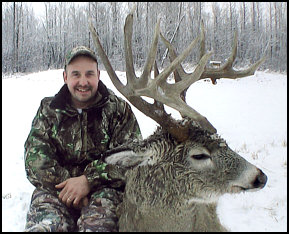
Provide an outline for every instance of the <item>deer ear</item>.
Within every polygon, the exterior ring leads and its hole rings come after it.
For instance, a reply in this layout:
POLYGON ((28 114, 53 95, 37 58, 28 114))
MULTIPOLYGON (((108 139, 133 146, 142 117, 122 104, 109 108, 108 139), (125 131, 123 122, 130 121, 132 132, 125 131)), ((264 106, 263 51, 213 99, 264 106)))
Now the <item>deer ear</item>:
POLYGON ((140 164, 149 158, 147 157, 149 156, 139 155, 132 151, 123 151, 111 155, 105 158, 105 162, 109 164, 117 165, 127 169, 134 167, 140 164))

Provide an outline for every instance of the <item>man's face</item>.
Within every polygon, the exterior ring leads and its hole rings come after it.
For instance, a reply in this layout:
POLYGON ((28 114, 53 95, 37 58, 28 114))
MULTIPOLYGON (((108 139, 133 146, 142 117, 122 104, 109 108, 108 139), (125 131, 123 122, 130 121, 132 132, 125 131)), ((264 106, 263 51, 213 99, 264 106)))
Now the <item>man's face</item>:
POLYGON ((68 66, 67 64, 66 70, 63 74, 64 78, 64 81, 67 85, 72 97, 72 103, 74 107, 83 109, 89 106, 93 101, 98 88, 99 78, 100 73, 97 67, 97 63, 92 59, 86 56, 77 56, 68 66))

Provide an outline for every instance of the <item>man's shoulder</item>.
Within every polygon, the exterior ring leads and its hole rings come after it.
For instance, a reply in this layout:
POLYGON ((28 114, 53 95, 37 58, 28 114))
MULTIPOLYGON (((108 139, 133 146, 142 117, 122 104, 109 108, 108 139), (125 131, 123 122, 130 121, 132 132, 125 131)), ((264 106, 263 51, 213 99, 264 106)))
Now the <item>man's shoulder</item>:
POLYGON ((48 117, 49 116, 54 116, 58 113, 63 111, 63 110, 56 108, 51 104, 54 102, 55 98, 54 96, 50 97, 44 97, 41 101, 40 107, 42 114, 43 114, 48 117))
POLYGON ((42 104, 45 105, 50 105, 54 97, 52 96, 48 97, 44 97, 41 101, 42 104))
POLYGON ((41 106, 44 108, 53 112, 62 112, 71 111, 71 109, 67 110, 68 105, 68 97, 69 91, 67 87, 67 85, 63 85, 62 87, 57 94, 53 96, 45 97, 41 100, 41 106))
POLYGON ((52 111, 53 109, 52 107, 51 109, 51 104, 54 98, 53 96, 49 97, 44 97, 41 101, 40 107, 44 110, 48 110, 52 111))

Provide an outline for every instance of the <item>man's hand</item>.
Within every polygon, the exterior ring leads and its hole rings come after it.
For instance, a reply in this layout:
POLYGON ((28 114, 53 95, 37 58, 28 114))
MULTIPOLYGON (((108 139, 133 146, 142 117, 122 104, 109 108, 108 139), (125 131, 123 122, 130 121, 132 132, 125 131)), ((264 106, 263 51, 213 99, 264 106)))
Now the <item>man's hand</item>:
POLYGON ((89 201, 88 198, 89 197, 84 197, 84 199, 83 197, 77 206, 75 206, 73 207, 80 210, 84 207, 87 206, 89 201))
POLYGON ((55 186, 58 189, 62 189, 59 195, 59 199, 65 204, 69 207, 70 207, 72 203, 74 207, 79 209, 80 208, 87 205, 88 204, 88 200, 87 196, 90 191, 89 185, 87 179, 85 175, 82 175, 82 176, 70 178, 55 186))

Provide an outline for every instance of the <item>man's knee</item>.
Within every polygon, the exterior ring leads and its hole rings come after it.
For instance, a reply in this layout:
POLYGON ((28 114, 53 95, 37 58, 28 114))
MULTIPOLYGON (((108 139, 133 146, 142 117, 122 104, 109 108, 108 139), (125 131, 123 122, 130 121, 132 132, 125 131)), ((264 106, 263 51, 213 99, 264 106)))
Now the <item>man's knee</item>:
MULTIPOLYGON (((33 223, 30 226, 27 222, 26 229, 25 228, 24 232, 53 232, 53 230, 50 225, 43 222, 37 224, 33 223)), ((64 229, 63 231, 65 231, 64 229)))
POLYGON ((116 208, 120 201, 121 194, 115 190, 105 189, 100 192, 96 192, 91 196, 90 201, 88 206, 83 208, 81 213, 81 217, 79 219, 77 223, 79 231, 114 232, 118 231, 118 219, 116 215, 116 208))
POLYGON ((75 223, 73 218, 68 210, 65 205, 60 202, 57 197, 54 196, 47 192, 39 190, 36 190, 33 194, 31 201, 30 208, 28 212, 27 217, 26 223, 25 232, 39 232, 43 231, 48 232, 54 232, 52 231, 63 232, 71 231, 75 228, 75 223))

